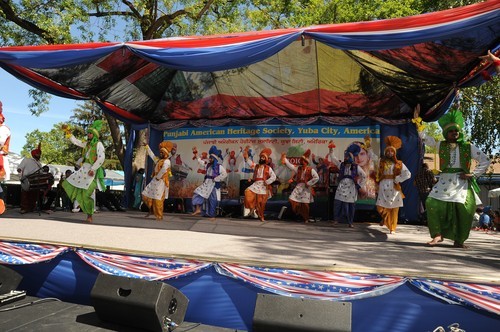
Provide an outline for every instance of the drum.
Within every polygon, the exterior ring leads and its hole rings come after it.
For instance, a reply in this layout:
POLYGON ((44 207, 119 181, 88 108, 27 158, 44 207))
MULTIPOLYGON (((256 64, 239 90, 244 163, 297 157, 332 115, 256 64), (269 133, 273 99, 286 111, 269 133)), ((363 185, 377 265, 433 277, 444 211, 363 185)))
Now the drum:
POLYGON ((24 177, 21 181, 21 187, 23 191, 38 190, 42 190, 50 188, 54 183, 54 176, 50 173, 35 173, 24 177))
POLYGON ((188 176, 189 172, 190 169, 187 167, 183 165, 178 165, 176 164, 171 166, 172 173, 176 181, 177 180, 182 180, 186 178, 188 176))

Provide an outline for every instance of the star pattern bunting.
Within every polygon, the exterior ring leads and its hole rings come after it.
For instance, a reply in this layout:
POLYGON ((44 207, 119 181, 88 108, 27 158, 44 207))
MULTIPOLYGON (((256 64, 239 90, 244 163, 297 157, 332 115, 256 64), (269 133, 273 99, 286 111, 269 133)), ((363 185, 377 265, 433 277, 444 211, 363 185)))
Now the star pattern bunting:
POLYGON ((61 254, 71 250, 89 265, 101 272, 119 276, 149 280, 162 280, 182 277, 199 272, 213 266, 217 273, 252 285, 275 294, 292 297, 299 297, 338 301, 355 300, 384 295, 407 282, 422 291, 449 303, 466 306, 500 315, 500 285, 491 285, 471 283, 465 283, 384 275, 303 270, 259 267, 225 263, 209 263, 200 261, 139 256, 100 252, 84 249, 61 246, 0 241, 0 264, 8 264, 12 265, 31 264, 49 261, 61 254))

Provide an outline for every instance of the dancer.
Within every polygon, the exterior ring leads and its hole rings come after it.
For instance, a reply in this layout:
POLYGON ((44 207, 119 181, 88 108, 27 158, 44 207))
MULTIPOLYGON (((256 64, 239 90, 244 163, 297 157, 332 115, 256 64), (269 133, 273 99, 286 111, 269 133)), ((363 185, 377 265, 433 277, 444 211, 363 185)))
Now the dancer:
MULTIPOLYGON (((10 173, 9 160, 8 156, 11 134, 9 127, 5 125, 5 118, 3 114, 3 107, 0 101, 0 181, 10 181, 10 173)), ((0 192, 2 190, 0 186, 0 192)))
POLYGON ((40 194, 40 189, 30 189, 28 177, 32 175, 41 171, 42 167, 40 160, 42 152, 41 149, 41 143, 39 143, 37 148, 31 151, 31 158, 24 158, 18 166, 17 171, 20 175, 21 179, 21 192, 20 213, 22 214, 34 211, 36 206, 37 200, 40 194), (28 184, 25 187, 24 183, 28 184))
POLYGON ((423 131, 425 126, 418 114, 421 108, 417 105, 415 122, 419 133, 426 145, 438 147, 440 163, 440 175, 439 180, 433 187, 426 201, 428 226, 432 240, 426 244, 434 246, 446 238, 454 241, 454 247, 468 249, 464 242, 468 239, 476 207, 482 204, 478 195, 479 187, 475 179, 487 170, 490 162, 486 154, 469 142, 464 141, 463 136, 464 121, 462 113, 457 110, 451 110, 438 120, 445 140, 437 143, 432 137, 426 135, 423 131), (471 172, 471 159, 477 160, 476 168, 471 172))
MULTIPOLYGON (((10 171, 9 160, 8 156, 11 133, 10 129, 4 124, 5 120, 3 113, 2 103, 0 101, 0 182, 6 181, 10 181, 10 171)), ((0 185, 0 215, 5 211, 4 196, 3 188, 0 185)))
MULTIPOLYGON (((261 222, 265 221, 264 216, 265 207, 268 199, 272 196, 271 184, 276 180, 276 176, 272 168, 268 165, 270 157, 272 153, 271 149, 266 148, 261 151, 259 158, 259 163, 255 164, 252 160, 250 164, 254 170, 253 174, 253 183, 245 190, 244 199, 244 204, 246 209, 250 209, 249 215, 259 218, 261 222)), ((243 156, 245 159, 249 157, 244 152, 243 156)))
POLYGON ((328 147, 329 147, 329 158, 339 169, 339 183, 335 194, 334 207, 334 222, 347 222, 349 228, 354 228, 353 224, 355 212, 355 203, 358 198, 358 190, 365 184, 366 178, 366 174, 361 167, 355 162, 355 158, 361 150, 360 146, 354 143, 350 144, 344 152, 344 161, 342 162, 336 157, 333 151, 335 146, 331 141, 328 147))
POLYGON ((63 125, 62 129, 65 133, 67 138, 75 145, 80 146, 83 150, 82 158, 79 161, 79 168, 66 179, 62 185, 70 200, 79 205, 82 211, 87 214, 86 222, 92 223, 93 219, 93 215, 95 210, 96 196, 95 190, 104 191, 106 187, 104 181, 104 170, 102 166, 105 160, 105 150, 103 145, 99 140, 99 135, 103 124, 102 120, 97 120, 91 124, 87 130, 87 141, 83 142, 72 135, 71 131, 68 125, 63 125))
POLYGON ((315 169, 309 166, 309 159, 311 152, 309 149, 300 157, 300 165, 298 166, 291 164, 287 158, 285 153, 282 154, 281 159, 282 164, 284 164, 291 170, 295 172, 295 173, 291 181, 295 181, 296 185, 289 198, 292 210, 295 214, 300 216, 305 223, 309 223, 310 207, 310 203, 314 202, 314 189, 311 187, 318 182, 319 177, 315 169))
POLYGON ((157 221, 163 220, 164 201, 168 198, 169 192, 169 177, 172 176, 171 169, 170 153, 173 147, 173 143, 169 141, 164 141, 159 144, 160 159, 156 157, 148 145, 146 145, 147 152, 151 159, 155 160, 155 164, 152 179, 142 192, 142 198, 149 210, 147 217, 149 216, 151 212, 155 215, 157 221))
MULTIPOLYGON (((222 159, 221 151, 215 146, 212 146, 209 150, 209 159, 205 166, 206 171, 203 183, 195 189, 192 200, 192 204, 195 209, 192 215, 200 215, 203 211, 204 216, 211 218, 211 220, 215 220, 216 215, 217 203, 221 200, 220 183, 227 177, 227 173, 224 167, 220 163, 222 159), (201 208, 205 202, 205 209, 201 208)), ((197 159, 200 164, 205 163, 199 158, 197 159)))
POLYGON ((404 195, 402 191, 400 183, 410 178, 411 174, 407 167, 396 157, 396 152, 402 145, 402 140, 395 136, 387 136, 385 139, 386 147, 384 151, 384 155, 380 160, 377 176, 378 190, 376 205, 377 210, 382 218, 380 225, 388 228, 391 234, 395 234, 397 225, 399 208, 403 206, 403 201, 404 195))

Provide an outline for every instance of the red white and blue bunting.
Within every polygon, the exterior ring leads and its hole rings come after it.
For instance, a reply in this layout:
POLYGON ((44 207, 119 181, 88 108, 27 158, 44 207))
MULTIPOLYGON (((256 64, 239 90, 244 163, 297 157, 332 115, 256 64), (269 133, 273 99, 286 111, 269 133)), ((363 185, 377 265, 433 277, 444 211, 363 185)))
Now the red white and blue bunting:
POLYGON ((103 273, 119 276, 150 280, 159 280, 183 277, 198 272, 211 266, 211 263, 206 263, 194 260, 189 260, 149 257, 133 256, 129 255, 106 253, 82 249, 76 251, 77 255, 81 258, 88 264, 103 273))
POLYGON ((188 276, 213 266, 218 273, 224 276, 239 280, 267 291, 285 296, 341 301, 354 300, 383 295, 408 282, 422 291, 451 304, 456 304, 483 310, 500 315, 500 285, 475 284, 425 279, 411 279, 403 277, 371 274, 349 273, 257 267, 224 263, 210 263, 192 260, 139 256, 100 252, 84 249, 63 246, 10 242, 0 242, 0 264, 14 265, 31 264, 49 261, 61 254, 71 250, 89 265, 103 273, 126 277, 150 280, 163 280, 188 276))

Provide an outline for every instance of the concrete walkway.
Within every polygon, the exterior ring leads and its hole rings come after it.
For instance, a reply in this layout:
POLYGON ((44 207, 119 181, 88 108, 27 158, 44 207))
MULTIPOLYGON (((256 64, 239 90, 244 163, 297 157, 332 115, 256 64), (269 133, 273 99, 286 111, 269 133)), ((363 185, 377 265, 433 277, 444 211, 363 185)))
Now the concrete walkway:
POLYGON ((446 240, 439 246, 429 247, 424 244, 430 239, 427 227, 416 225, 398 225, 397 234, 390 235, 386 228, 373 223, 355 223, 355 228, 349 228, 345 225, 320 222, 306 225, 298 222, 273 220, 264 222, 247 219, 220 218, 214 221, 185 214, 166 214, 164 221, 158 222, 153 218, 145 219, 144 213, 136 211, 120 212, 102 212, 95 214, 93 224, 84 223, 85 214, 58 211, 51 214, 32 213, 21 215, 17 209, 10 209, 0 216, 0 240, 55 244, 131 254, 194 259, 213 262, 230 262, 251 265, 346 272, 358 272, 463 281, 500 284, 500 233, 477 231, 472 231, 467 243, 471 248, 467 250, 454 248, 451 241, 446 240))

